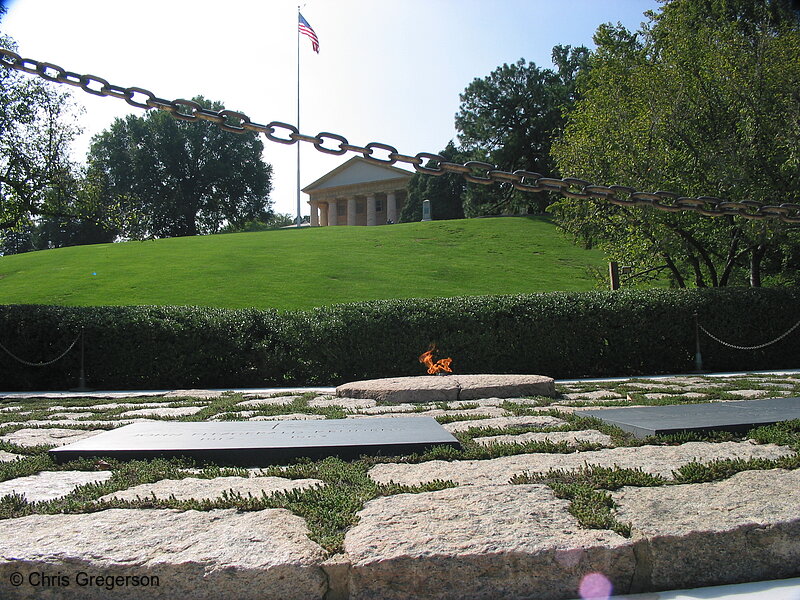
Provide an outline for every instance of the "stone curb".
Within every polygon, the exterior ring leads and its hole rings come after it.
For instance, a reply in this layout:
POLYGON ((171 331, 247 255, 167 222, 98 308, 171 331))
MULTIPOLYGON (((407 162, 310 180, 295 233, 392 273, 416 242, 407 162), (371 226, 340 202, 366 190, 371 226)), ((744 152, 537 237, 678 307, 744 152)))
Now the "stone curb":
POLYGON ((449 375, 443 376, 401 377, 360 381, 350 383, 337 387, 336 395, 340 397, 370 399, 384 402, 417 404, 422 403, 473 400, 490 397, 499 398, 510 398, 532 396, 555 397, 555 384, 552 378, 536 375, 449 375))

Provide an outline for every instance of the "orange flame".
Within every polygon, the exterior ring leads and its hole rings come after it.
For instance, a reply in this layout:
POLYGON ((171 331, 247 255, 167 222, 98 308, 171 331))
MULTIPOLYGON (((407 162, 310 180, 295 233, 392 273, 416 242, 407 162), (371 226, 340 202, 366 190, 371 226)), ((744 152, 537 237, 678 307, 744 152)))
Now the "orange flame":
POLYGON ((435 346, 431 346, 430 349, 419 356, 419 362, 426 365, 428 374, 432 375, 445 372, 452 373, 450 366, 453 358, 447 358, 441 359, 434 363, 433 360, 433 354, 435 350, 435 346))

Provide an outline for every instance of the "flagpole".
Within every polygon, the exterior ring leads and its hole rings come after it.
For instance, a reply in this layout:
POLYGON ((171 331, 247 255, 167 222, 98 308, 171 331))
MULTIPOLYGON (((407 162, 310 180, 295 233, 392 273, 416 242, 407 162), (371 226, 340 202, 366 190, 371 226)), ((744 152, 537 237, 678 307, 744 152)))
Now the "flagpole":
MULTIPOLYGON (((300 33, 299 26, 296 25, 297 37, 297 126, 299 132, 300 130, 300 44, 300 33)), ((297 212, 297 217, 296 224, 298 228, 301 226, 301 208, 300 185, 300 144, 297 142, 297 175, 296 190, 297 212)), ((298 4, 297 11, 297 24, 299 24, 300 12, 300 7, 298 4)))

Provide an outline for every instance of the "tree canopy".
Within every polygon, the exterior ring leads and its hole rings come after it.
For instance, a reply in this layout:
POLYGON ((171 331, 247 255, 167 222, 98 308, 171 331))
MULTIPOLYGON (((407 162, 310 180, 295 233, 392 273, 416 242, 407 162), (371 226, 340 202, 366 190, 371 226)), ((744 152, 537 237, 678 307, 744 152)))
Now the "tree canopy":
MULTIPOLYGON (((57 91, 52 84, 19 73, 4 66, 0 68, 0 231, 10 234, 13 229, 29 227, 34 219, 45 215, 71 217, 76 216, 74 202, 80 189, 76 181, 76 167, 69 159, 69 146, 78 132, 74 124, 76 111, 68 94, 57 91)), ((15 45, 10 38, 0 35, 0 46, 14 51, 15 45)))
MULTIPOLYGON (((189 122, 178 120, 161 111, 152 111, 143 116, 132 116, 115 120, 111 127, 93 138, 89 155, 89 173, 98 180, 104 197, 119 202, 133 212, 142 216, 136 227, 122 233, 130 237, 171 237, 218 232, 226 223, 238 228, 251 221, 268 221, 272 213, 269 195, 271 188, 271 167, 262 160, 263 144, 255 132, 235 133, 227 132, 207 121, 189 122)), ((211 110, 222 110, 222 104, 197 97, 193 101, 211 110)))
MULTIPOLYGON (((597 47, 579 84, 579 98, 561 138, 552 147, 560 173, 604 184, 620 184, 650 191, 666 190, 689 196, 715 196, 737 201, 755 200, 772 204, 798 202, 800 195, 800 25, 787 0, 671 0, 658 12, 646 13, 649 20, 637 33, 612 24, 600 26, 594 36, 597 47)), ((717 286, 743 282, 761 286, 762 275, 786 278, 789 266, 798 258, 799 228, 776 221, 748 221, 741 217, 708 218, 694 213, 667 213, 646 209, 629 209, 598 201, 564 199, 557 201, 555 210, 563 226, 586 242, 602 247, 611 257, 642 269, 664 266, 676 285, 717 286)))
MULTIPOLYGON (((422 202, 427 199, 431 201, 431 212, 433 220, 443 220, 464 218, 463 198, 466 187, 466 182, 460 175, 449 173, 443 175, 433 176, 420 173, 415 173, 410 180, 408 186, 408 196, 401 213, 400 222, 413 222, 422 220, 422 202)), ((452 141, 438 154, 450 162, 463 162, 466 158, 456 148, 452 141)), ((426 166, 431 167, 431 160, 426 166)))
MULTIPOLYGON (((588 50, 584 47, 559 46, 553 48, 552 57, 555 69, 544 69, 521 58, 516 64, 503 64, 485 78, 476 78, 460 96, 461 102, 455 121, 461 152, 471 160, 487 162, 507 170, 528 170, 552 177, 557 173, 550 155, 551 143, 563 126, 565 113, 574 102, 577 76, 586 65, 588 50)), ((496 214, 510 210, 521 212, 540 212, 551 202, 547 194, 526 194, 516 191, 510 186, 489 186, 471 185, 466 188, 465 211, 468 216, 483 214, 496 214)))

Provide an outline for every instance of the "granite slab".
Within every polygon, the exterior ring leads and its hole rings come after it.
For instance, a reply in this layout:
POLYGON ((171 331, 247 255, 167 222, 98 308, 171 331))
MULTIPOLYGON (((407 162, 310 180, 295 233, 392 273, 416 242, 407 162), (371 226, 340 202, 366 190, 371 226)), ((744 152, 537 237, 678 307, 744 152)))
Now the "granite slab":
POLYGON ((660 434, 670 434, 688 431, 692 432, 719 431, 743 432, 758 426, 768 425, 787 420, 800 419, 800 398, 793 397, 729 402, 717 402, 693 404, 681 404, 657 406, 628 407, 599 410, 575 411, 577 415, 594 417, 631 433, 639 438, 660 434))
POLYGON ((312 421, 206 422, 167 422, 137 423, 106 432, 50 451, 50 455, 59 462, 85 457, 111 457, 121 459, 140 459, 181 456, 227 464, 248 465, 269 464, 299 457, 321 458, 325 456, 356 457, 366 454, 395 455, 422 451, 436 445, 460 446, 457 440, 431 417, 403 417, 350 420, 340 419, 312 421))

